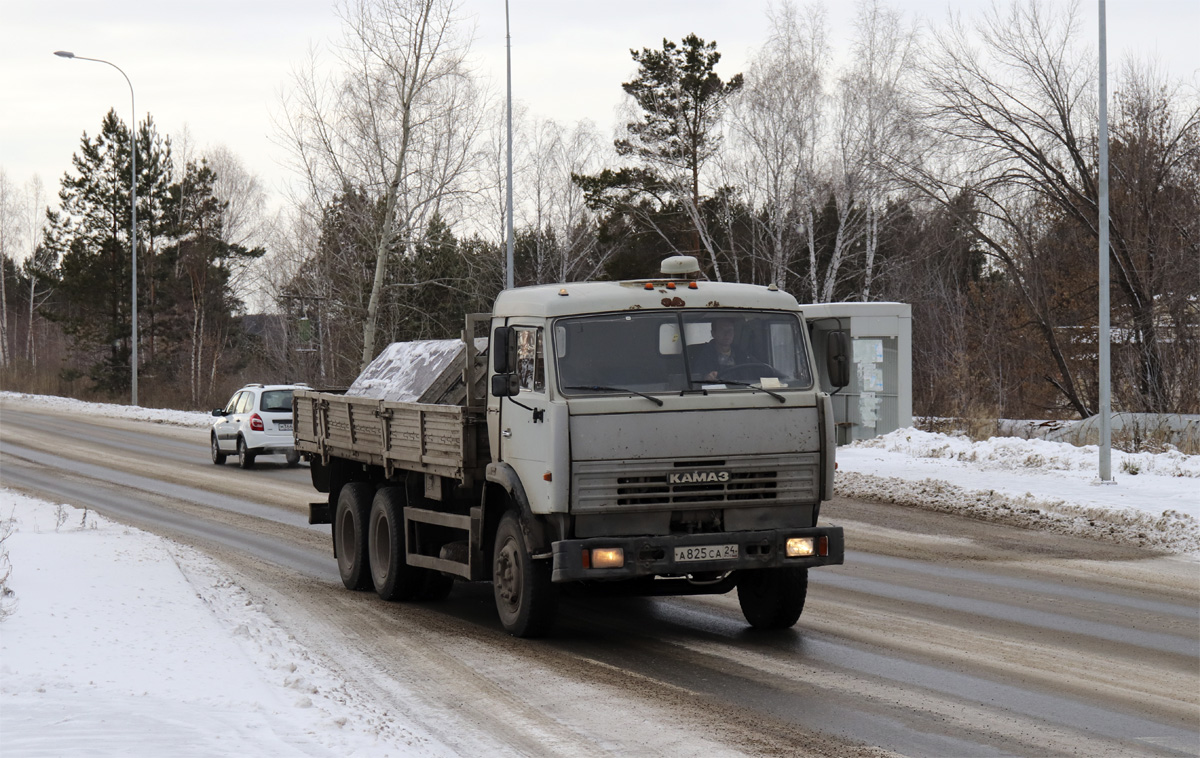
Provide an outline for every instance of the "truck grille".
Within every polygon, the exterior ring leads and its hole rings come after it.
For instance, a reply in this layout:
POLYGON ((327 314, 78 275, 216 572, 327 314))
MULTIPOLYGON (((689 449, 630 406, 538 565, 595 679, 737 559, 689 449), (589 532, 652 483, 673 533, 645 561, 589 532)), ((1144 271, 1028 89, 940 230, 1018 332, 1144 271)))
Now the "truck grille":
POLYGON ((812 502, 816 499, 819 458, 814 453, 790 456, 755 456, 751 458, 689 461, 580 462, 575 465, 572 484, 573 510, 578 513, 618 510, 658 510, 697 507, 729 507, 758 505, 812 502))

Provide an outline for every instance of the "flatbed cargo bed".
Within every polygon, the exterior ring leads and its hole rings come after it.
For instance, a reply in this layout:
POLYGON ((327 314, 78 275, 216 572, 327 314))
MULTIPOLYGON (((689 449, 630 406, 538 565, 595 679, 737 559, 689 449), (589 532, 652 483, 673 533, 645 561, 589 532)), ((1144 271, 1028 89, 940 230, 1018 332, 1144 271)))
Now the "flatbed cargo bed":
POLYGON ((486 427, 482 415, 463 406, 398 402, 301 390, 294 392, 295 450, 316 455, 326 462, 332 456, 384 468, 388 475, 396 468, 437 475, 469 484, 481 478, 488 461, 486 427))

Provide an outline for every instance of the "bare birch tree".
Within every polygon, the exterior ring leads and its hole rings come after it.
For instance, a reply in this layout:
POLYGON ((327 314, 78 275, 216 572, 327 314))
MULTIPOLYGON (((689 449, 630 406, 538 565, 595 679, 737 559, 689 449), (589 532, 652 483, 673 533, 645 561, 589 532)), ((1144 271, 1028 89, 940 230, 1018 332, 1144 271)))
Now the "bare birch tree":
POLYGON ((17 192, 9 180, 5 171, 0 167, 0 367, 7 367, 11 361, 9 339, 9 315, 7 301, 7 272, 11 262, 15 271, 14 255, 18 242, 17 237, 20 227, 20 203, 17 197, 17 192))
POLYGON ((583 121, 570 130, 552 119, 543 119, 538 124, 529 143, 530 152, 523 184, 527 189, 521 206, 527 216, 527 225, 533 228, 533 281, 540 283, 591 279, 602 269, 604 259, 595 255, 597 249, 593 216, 586 206, 583 191, 571 179, 572 174, 585 174, 595 169, 602 140, 591 122, 583 121))
POLYGON ((28 307, 25 352, 25 358, 33 368, 37 366, 37 352, 35 339, 38 309, 50 295, 49 291, 39 292, 39 285, 48 278, 56 262, 54 254, 43 245, 43 236, 46 223, 46 205, 44 189, 40 177, 35 175, 25 186, 26 202, 24 212, 25 237, 28 254, 24 266, 25 272, 29 279, 28 307))
POLYGON ((475 87, 464 60, 470 43, 461 35, 457 20, 458 3, 453 0, 347 0, 338 6, 345 36, 335 55, 339 69, 328 77, 318 74, 316 63, 296 75, 294 96, 286 103, 285 132, 318 207, 323 208, 338 194, 361 188, 382 204, 382 220, 372 238, 374 269, 362 332, 361 367, 373 359, 388 260, 395 255, 411 255, 430 219, 446 211, 462 190, 461 179, 471 170, 472 148, 479 126, 475 87))
MULTIPOLYGON (((797 251, 791 237, 806 236, 810 254, 809 272, 816 270, 816 247, 811 210, 818 202, 817 151, 823 125, 824 83, 830 55, 824 9, 819 6, 808 6, 802 13, 789 1, 768 10, 771 34, 748 70, 745 86, 732 105, 730 114, 731 146, 725 170, 744 190, 767 247, 765 254, 770 281, 786 287, 797 251)), ((809 288, 812 299, 818 299, 816 279, 810 275, 809 288)))
MULTIPOLYGON (((265 243, 270 234, 270 220, 267 215, 267 196, 259 176, 248 170, 242 160, 226 146, 218 145, 205 151, 204 159, 215 175, 213 194, 221 202, 220 235, 224 243, 248 248, 265 247, 265 243)), ((251 259, 234 259, 229 262, 229 287, 246 301, 251 313, 266 306, 266 272, 272 263, 265 256, 251 259)))
MULTIPOLYGON (((841 82, 844 124, 842 142, 846 175, 854 178, 855 186, 851 200, 861 211, 863 251, 862 283, 859 295, 864 302, 870 299, 881 225, 885 223, 889 196, 895 187, 890 168, 892 161, 903 158, 909 151, 914 138, 913 110, 909 88, 916 61, 915 49, 917 34, 915 26, 905 26, 901 14, 877 0, 864 0, 858 5, 851 68, 841 82)), ((833 290, 827 289, 826 295, 831 298, 833 290)))

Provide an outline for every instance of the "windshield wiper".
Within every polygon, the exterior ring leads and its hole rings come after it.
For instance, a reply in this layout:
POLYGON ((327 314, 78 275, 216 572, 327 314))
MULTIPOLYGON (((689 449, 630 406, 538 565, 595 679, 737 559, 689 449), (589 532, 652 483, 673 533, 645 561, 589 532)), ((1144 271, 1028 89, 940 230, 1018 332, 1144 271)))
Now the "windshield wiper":
POLYGON ((690 380, 691 384, 700 383, 721 383, 747 387, 753 390, 758 390, 766 393, 777 399, 782 403, 786 403, 786 397, 778 393, 754 383, 717 377, 715 380, 690 380))
POLYGON ((664 402, 659 398, 653 396, 633 389, 618 387, 593 385, 583 386, 579 385, 563 387, 564 389, 571 390, 605 391, 612 392, 628 392, 645 398, 655 403, 659 406, 663 406, 664 402))

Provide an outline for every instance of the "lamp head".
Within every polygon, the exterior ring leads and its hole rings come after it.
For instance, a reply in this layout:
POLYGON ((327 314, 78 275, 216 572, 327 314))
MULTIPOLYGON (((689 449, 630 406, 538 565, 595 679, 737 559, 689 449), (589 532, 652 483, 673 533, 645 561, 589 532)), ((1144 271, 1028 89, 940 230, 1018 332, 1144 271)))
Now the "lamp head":
POLYGON ((54 55, 65 58, 73 59, 75 56, 73 52, 63 51, 55 51, 54 55))

